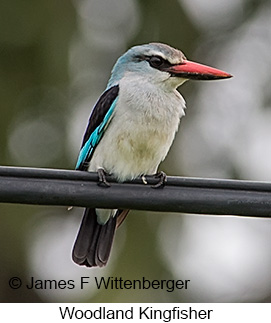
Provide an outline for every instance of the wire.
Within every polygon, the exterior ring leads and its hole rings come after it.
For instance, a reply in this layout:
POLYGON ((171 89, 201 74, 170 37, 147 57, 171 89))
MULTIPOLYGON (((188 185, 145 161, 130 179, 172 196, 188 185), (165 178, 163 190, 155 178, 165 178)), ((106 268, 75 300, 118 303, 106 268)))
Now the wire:
POLYGON ((123 183, 116 182, 113 177, 108 176, 107 180, 111 183, 111 187, 107 188, 98 185, 98 174, 72 170, 8 167, 0 166, 0 202, 25 204, 74 206, 87 207, 110 208, 130 209, 171 212, 224 215, 237 215, 259 217, 271 217, 271 183, 265 182, 197 178, 177 177, 167 177, 166 187, 155 189, 150 187, 159 180, 149 176, 146 177, 148 185, 144 184, 141 179, 123 183))

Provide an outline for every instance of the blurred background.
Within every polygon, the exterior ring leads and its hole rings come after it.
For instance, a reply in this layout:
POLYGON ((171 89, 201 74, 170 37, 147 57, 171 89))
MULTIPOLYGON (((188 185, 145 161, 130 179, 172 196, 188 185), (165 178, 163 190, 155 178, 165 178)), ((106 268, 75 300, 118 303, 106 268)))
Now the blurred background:
MULTIPOLYGON (((214 82, 188 82, 179 89, 186 100, 188 109, 168 158, 160 167, 169 175, 242 179, 271 181, 271 90, 271 30, 270 26, 271 0, 230 0, 226 1, 206 0, 46 0, 0 0, 0 165, 73 169, 91 109, 106 85, 112 67, 117 58, 133 45, 155 41, 164 42, 182 50, 189 59, 214 66, 233 74, 234 79, 214 82)), ((0 301, 7 302, 271 302, 271 219, 186 215, 132 211, 117 233, 109 265, 102 269, 87 269, 79 267, 71 261, 71 251, 81 218, 82 209, 75 209, 69 212, 63 207, 53 207, 0 204, 0 301), (111 276, 126 279, 190 279, 189 290, 178 290, 170 293, 162 290, 98 290, 92 283, 84 288, 51 290, 9 289, 8 280, 14 276, 20 277, 25 285, 33 277, 39 279, 74 280, 79 287, 80 277, 111 276)))

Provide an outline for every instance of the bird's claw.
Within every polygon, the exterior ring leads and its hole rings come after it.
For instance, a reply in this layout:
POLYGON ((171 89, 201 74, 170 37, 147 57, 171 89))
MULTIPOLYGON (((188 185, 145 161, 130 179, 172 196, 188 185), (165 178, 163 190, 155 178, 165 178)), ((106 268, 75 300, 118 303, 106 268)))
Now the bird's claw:
POLYGON ((141 177, 143 184, 147 185, 148 183, 146 178, 145 175, 142 175, 141 177))
POLYGON ((100 168, 97 170, 99 179, 98 184, 100 186, 111 187, 110 183, 106 180, 106 173, 103 168, 100 168))
POLYGON ((159 181, 155 184, 150 187, 157 189, 155 188, 162 188, 164 187, 167 180, 167 175, 162 171, 159 172, 154 175, 155 178, 159 178, 159 181))

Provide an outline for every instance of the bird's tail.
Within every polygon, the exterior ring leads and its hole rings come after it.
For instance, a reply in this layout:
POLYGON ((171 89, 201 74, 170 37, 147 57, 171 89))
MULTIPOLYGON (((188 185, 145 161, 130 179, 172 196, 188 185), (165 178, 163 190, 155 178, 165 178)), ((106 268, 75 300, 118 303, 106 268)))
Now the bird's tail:
POLYGON ((118 210, 116 215, 112 217, 103 225, 97 222, 97 217, 95 209, 90 208, 86 208, 83 217, 81 224, 73 249, 72 253, 72 257, 73 261, 79 265, 90 267, 98 266, 101 267, 105 266, 108 260, 110 253, 115 233, 116 228, 120 225, 128 213, 128 210, 118 210))

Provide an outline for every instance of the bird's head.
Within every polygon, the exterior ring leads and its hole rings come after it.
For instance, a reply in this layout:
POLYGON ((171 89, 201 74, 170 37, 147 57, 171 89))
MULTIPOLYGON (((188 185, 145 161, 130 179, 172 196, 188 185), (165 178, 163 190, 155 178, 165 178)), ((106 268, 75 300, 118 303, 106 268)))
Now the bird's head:
POLYGON ((221 70, 187 60, 185 56, 181 51, 161 43, 151 43, 149 44, 135 46, 130 49, 119 58, 113 68, 111 77, 108 86, 118 83, 122 78, 128 75, 138 77, 152 83, 163 83, 167 88, 175 89, 187 80, 191 79, 200 80, 211 80, 229 78, 233 76, 221 70))

